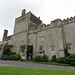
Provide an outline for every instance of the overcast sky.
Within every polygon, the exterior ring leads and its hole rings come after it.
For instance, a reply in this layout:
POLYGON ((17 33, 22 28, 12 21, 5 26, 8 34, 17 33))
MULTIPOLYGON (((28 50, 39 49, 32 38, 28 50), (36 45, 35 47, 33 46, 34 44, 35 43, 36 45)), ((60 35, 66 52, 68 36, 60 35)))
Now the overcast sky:
POLYGON ((38 17, 40 16, 40 19, 44 22, 42 23, 50 24, 51 21, 57 18, 64 19, 65 17, 65 20, 68 16, 68 18, 72 16, 72 17, 75 16, 75 0, 0 0, 0 41, 2 40, 4 28, 5 29, 9 30, 9 32, 8 34, 10 35, 13 34, 14 25, 15 21, 15 18, 21 15, 21 13, 22 9, 26 9, 26 12, 30 11, 38 17))

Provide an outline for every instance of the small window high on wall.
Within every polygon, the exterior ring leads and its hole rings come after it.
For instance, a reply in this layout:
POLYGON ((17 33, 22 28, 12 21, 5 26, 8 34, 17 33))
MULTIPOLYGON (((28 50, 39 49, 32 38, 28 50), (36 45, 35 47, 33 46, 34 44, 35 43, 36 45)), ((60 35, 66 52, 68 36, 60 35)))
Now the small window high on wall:
POLYGON ((40 25, 39 28, 39 30, 43 30, 43 25, 40 25))
POLYGON ((49 40, 52 40, 52 35, 49 35, 49 40))
POLYGON ((53 48, 56 46, 50 46, 50 50, 52 51, 56 50, 53 48))
POLYGON ((40 36, 42 37, 39 37, 39 41, 43 42, 44 40, 44 36, 40 36))
POLYGON ((40 47, 39 45, 39 50, 43 50, 43 45, 41 45, 40 47))
POLYGON ((21 45, 20 48, 21 52, 24 53, 25 49, 25 45, 21 45))
POLYGON ((57 26, 58 23, 57 22, 53 22, 53 25, 56 26, 57 26))

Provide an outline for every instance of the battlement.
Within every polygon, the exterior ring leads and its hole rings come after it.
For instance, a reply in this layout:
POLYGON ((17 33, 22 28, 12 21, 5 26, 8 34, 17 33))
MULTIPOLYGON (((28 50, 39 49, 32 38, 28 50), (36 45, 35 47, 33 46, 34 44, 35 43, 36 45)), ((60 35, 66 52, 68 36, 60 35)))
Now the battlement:
POLYGON ((30 20, 35 23, 37 24, 41 24, 42 22, 39 17, 37 17, 33 14, 31 12, 31 15, 30 20))
POLYGON ((40 17, 36 17, 33 13, 30 12, 32 11, 30 11, 26 13, 26 11, 27 10, 23 9, 20 17, 19 17, 15 19, 16 21, 15 22, 16 24, 20 22, 21 22, 26 19, 26 20, 30 20, 28 27, 30 28, 36 26, 37 26, 43 22, 40 20, 40 17))
POLYGON ((5 39, 5 41, 11 40, 11 39, 13 35, 9 35, 11 36, 7 36, 5 39))
POLYGON ((62 24, 68 24, 74 22, 75 22, 75 16, 73 17, 72 17, 65 19, 62 20, 62 24))

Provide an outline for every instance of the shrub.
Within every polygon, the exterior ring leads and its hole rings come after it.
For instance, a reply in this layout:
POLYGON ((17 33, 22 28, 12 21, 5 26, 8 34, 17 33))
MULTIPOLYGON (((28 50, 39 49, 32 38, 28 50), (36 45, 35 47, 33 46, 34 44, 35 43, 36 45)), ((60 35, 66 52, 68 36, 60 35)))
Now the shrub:
POLYGON ((47 55, 41 56, 42 55, 39 55, 35 56, 33 60, 37 62, 47 62, 48 60, 48 56, 47 55))
POLYGON ((75 65, 75 54, 71 54, 68 58, 68 60, 69 64, 74 65, 75 65))
POLYGON ((57 60, 56 55, 52 56, 52 57, 51 61, 54 62, 58 61, 57 60))
POLYGON ((25 61, 25 59, 21 58, 20 61, 25 61))
POLYGON ((68 56, 64 57, 63 56, 63 60, 65 64, 69 64, 68 60, 68 56))
POLYGON ((58 58, 57 62, 59 63, 63 63, 68 64, 75 65, 75 54, 71 54, 71 55, 66 57, 62 57, 58 58))
POLYGON ((58 58, 57 62, 60 63, 64 63, 63 58, 64 57, 59 57, 61 58, 58 58))
POLYGON ((71 65, 75 65, 75 62, 71 62, 71 65))
POLYGON ((9 55, 13 55, 17 53, 15 52, 10 52, 9 55))
POLYGON ((40 55, 38 55, 34 57, 34 61, 38 62, 42 62, 42 56, 40 55))
POLYGON ((65 56, 70 56, 71 55, 68 51, 67 46, 64 50, 65 56))
POLYGON ((17 55, 13 55, 15 56, 15 60, 20 60, 21 58, 20 54, 15 54, 17 55))
POLYGON ((11 60, 15 60, 15 55, 9 55, 8 59, 11 60))
POLYGON ((11 60, 20 60, 21 58, 22 57, 18 54, 12 54, 14 55, 9 55, 8 59, 11 60))
POLYGON ((61 57, 57 59, 57 62, 60 63, 64 63, 68 64, 68 57, 61 57))
POLYGON ((8 47, 7 49, 4 50, 3 53, 4 54, 8 55, 8 57, 11 51, 8 47))
POLYGON ((42 56, 42 60, 43 62, 47 62, 48 61, 48 57, 49 56, 46 55, 42 56))

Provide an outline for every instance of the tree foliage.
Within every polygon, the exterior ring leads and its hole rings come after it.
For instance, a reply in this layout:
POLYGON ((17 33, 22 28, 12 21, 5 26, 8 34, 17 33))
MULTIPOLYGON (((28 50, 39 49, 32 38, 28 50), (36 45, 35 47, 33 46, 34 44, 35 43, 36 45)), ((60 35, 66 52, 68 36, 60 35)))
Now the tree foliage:
POLYGON ((3 53, 4 54, 8 55, 9 57, 11 50, 8 48, 4 50, 3 53))

